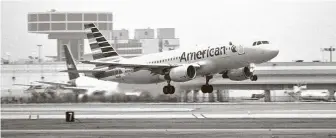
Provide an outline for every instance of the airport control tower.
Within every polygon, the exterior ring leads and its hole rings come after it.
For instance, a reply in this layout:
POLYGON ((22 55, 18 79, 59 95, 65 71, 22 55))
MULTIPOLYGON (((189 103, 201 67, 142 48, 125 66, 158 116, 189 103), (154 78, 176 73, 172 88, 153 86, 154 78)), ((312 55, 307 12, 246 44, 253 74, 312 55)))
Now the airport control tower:
POLYGON ((28 13, 28 33, 35 33, 48 34, 48 39, 57 39, 57 61, 64 61, 64 53, 61 45, 66 45, 70 46, 72 52, 75 59, 79 60, 83 60, 84 46, 84 39, 86 39, 86 36, 84 32, 84 23, 95 23, 109 42, 113 39, 112 35, 113 25, 112 13, 108 12, 56 12, 54 9, 49 12, 28 13))

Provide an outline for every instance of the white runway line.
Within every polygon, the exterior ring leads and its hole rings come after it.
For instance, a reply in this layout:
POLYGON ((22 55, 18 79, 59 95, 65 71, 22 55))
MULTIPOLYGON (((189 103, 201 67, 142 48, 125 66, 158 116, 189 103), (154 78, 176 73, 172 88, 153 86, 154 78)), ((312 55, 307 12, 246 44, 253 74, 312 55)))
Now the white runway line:
MULTIPOLYGON (((196 118, 191 114, 156 114, 140 115, 136 115, 132 114, 134 115, 75 115, 75 118, 78 119, 164 119, 181 118, 196 118)), ((1 119, 29 119, 29 115, 3 115, 2 114, 1 119)), ((38 119, 64 119, 65 117, 65 115, 40 115, 39 114, 38 119)), ((36 116, 35 114, 34 116, 36 116)))
MULTIPOLYGON (((120 114, 116 115, 76 115, 75 118, 80 119, 161 119, 188 118, 192 119, 193 118, 201 119, 202 118, 336 118, 336 114, 120 114)), ((1 119, 64 119, 66 115, 39 115, 33 114, 31 115, 3 115, 2 114, 1 119)))
POLYGON ((336 114, 336 107, 335 110, 262 110, 257 112, 288 112, 292 113, 297 112, 315 112, 316 113, 317 112, 321 113, 322 112, 335 112, 336 114))
POLYGON ((283 104, 287 105, 296 104, 301 104, 305 105, 314 104, 336 104, 336 102, 239 102, 221 103, 209 103, 203 102, 205 103, 79 103, 81 104, 75 103, 56 103, 58 104, 52 103, 42 103, 34 104, 36 103, 26 104, 18 104, 2 105, 2 107, 15 106, 84 106, 93 105, 112 106, 134 105, 182 105, 180 106, 187 105, 274 105, 283 104))
POLYGON ((201 114, 194 114, 192 115, 196 118, 204 118, 206 117, 201 114))
POLYGON ((202 114, 208 118, 336 118, 336 114, 202 114))
POLYGON ((79 133, 102 132, 271 132, 269 131, 276 132, 283 132, 302 133, 307 132, 311 133, 336 132, 336 129, 327 129, 313 128, 311 129, 51 129, 23 130, 1 130, 2 133, 79 133))
POLYGON ((4 112, 14 112, 12 111, 19 112, 24 112, 31 111, 29 112, 38 111, 78 111, 84 111, 97 112, 101 111, 120 112, 184 112, 193 111, 196 109, 192 108, 70 108, 72 107, 66 108, 55 108, 49 109, 51 108, 46 108, 40 107, 42 108, 2 108, 1 111, 4 112))

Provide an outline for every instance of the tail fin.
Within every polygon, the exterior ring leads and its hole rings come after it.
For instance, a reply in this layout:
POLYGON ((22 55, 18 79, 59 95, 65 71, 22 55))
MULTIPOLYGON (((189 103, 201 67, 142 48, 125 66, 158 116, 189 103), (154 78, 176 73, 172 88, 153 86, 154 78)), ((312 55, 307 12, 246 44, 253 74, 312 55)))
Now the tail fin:
POLYGON ((114 60, 119 60, 120 56, 112 46, 93 23, 88 23, 83 25, 87 36, 87 38, 89 41, 90 47, 92 52, 93 60, 102 59, 108 59, 109 61, 114 60))
MULTIPOLYGON (((68 71, 69 70, 74 70, 76 71, 77 69, 74 59, 71 52, 66 44, 65 46, 64 44, 64 48, 66 63, 68 71)), ((79 73, 72 72, 68 72, 69 78, 71 80, 75 79, 79 77, 79 73)))

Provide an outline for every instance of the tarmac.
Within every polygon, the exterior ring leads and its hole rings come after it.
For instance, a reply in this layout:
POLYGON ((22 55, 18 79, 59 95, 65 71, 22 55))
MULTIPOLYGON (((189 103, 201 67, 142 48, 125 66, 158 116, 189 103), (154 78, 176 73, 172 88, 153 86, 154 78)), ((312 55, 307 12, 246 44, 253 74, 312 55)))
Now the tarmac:
POLYGON ((175 104, 177 103, 165 104, 166 103, 154 104, 128 103, 122 104, 117 103, 113 104, 102 104, 86 103, 84 104, 19 104, 1 105, 1 129, 2 137, 22 137, 26 138, 39 137, 194 137, 246 137, 250 138, 269 137, 275 138, 290 137, 297 137, 336 138, 336 103, 217 103, 213 104, 207 103, 203 104, 199 103, 175 104), (75 111, 76 122, 65 122, 65 111, 75 111))

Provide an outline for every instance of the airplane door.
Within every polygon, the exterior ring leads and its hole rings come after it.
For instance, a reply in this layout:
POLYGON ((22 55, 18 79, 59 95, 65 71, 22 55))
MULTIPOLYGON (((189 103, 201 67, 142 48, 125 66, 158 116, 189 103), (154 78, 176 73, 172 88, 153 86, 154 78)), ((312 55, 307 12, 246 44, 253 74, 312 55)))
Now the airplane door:
POLYGON ((245 54, 244 47, 245 46, 239 45, 238 48, 238 54, 241 55, 245 54))

